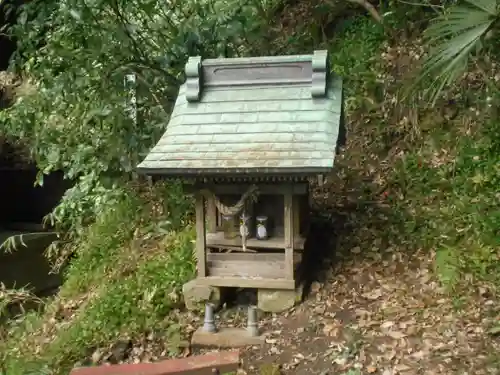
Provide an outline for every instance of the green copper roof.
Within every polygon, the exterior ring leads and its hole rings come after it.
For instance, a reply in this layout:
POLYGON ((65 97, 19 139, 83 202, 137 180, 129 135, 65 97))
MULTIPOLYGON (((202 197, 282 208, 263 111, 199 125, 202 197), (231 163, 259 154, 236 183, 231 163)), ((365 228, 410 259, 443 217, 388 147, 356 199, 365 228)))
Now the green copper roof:
POLYGON ((326 51, 317 51, 312 55, 202 60, 198 57, 190 58, 186 66, 186 83, 181 86, 166 132, 139 166, 139 171, 150 174, 177 175, 200 175, 281 173, 286 174, 311 174, 327 172, 333 167, 342 113, 342 82, 340 77, 331 75, 326 51))

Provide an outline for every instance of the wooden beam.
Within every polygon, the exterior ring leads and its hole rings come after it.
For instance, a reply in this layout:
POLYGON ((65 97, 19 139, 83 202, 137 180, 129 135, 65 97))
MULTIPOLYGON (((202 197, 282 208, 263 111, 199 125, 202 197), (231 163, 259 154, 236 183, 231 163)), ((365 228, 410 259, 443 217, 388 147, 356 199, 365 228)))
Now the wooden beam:
MULTIPOLYGON (((285 241, 283 237, 271 237, 266 240, 258 240, 254 238, 248 238, 246 244, 247 248, 266 249, 285 249, 285 241)), ((224 238, 224 233, 221 231, 214 233, 207 233, 206 240, 207 246, 219 247, 230 246, 228 247, 242 246, 242 242, 240 237, 229 239, 224 238)), ((294 249, 299 250, 303 250, 305 241, 305 239, 297 235, 294 241, 294 249)))
POLYGON ((285 253, 285 277, 290 280, 294 279, 293 257, 294 247, 294 237, 295 233, 294 228, 294 196, 290 190, 284 193, 284 231, 285 253))
POLYGON ((231 277, 226 277, 209 276, 202 278, 197 278, 197 284, 218 287, 232 287, 247 288, 268 289, 272 289, 295 290, 295 281, 287 279, 275 279, 253 278, 231 277))
POLYGON ((254 262, 258 261, 265 262, 279 262, 284 261, 284 255, 282 252, 262 253, 253 253, 240 252, 236 253, 212 253, 207 256, 207 261, 244 261, 254 262))
POLYGON ((212 253, 207 255, 207 276, 230 277, 260 278, 275 279, 285 279, 285 253, 212 253))
POLYGON ((196 223, 196 249, 197 267, 198 277, 202 277, 206 276, 206 239, 205 216, 205 210, 204 199, 201 194, 197 194, 195 203, 196 223))
POLYGON ((210 233, 215 233, 217 229, 217 210, 214 199, 211 196, 210 198, 206 198, 207 208, 206 216, 207 224, 207 231, 210 233))
MULTIPOLYGON (((204 184, 186 185, 184 190, 191 192, 196 192, 202 189, 207 189, 211 191, 215 194, 219 194, 226 195, 231 194, 240 195, 245 193, 252 184, 240 184, 204 184)), ((255 184, 258 186, 260 194, 277 195, 282 195, 284 190, 291 188, 294 195, 304 195, 308 193, 309 189, 308 183, 282 184, 277 183, 273 184, 255 184)))
POLYGON ((299 236, 300 236, 301 232, 301 218, 300 214, 301 202, 300 196, 293 196, 293 208, 292 206, 293 214, 293 229, 294 239, 299 236))

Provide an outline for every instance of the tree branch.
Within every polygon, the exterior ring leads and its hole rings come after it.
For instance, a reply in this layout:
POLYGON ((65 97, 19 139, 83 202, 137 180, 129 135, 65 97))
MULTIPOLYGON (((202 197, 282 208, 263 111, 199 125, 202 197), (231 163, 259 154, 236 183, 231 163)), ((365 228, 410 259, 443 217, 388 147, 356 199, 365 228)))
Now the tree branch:
POLYGON ((378 22, 382 24, 383 24, 383 19, 382 17, 374 6, 367 0, 347 0, 347 1, 361 6, 378 22))

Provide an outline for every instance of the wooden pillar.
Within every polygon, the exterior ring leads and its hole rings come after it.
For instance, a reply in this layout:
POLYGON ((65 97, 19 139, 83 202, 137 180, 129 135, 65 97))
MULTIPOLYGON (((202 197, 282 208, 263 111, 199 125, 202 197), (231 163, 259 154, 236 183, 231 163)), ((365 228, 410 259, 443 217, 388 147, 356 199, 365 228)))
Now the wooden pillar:
POLYGON ((300 214, 301 202, 301 196, 294 195, 292 198, 293 200, 293 205, 292 209, 293 215, 293 231, 294 239, 299 237, 301 232, 300 230, 301 228, 301 224, 300 220, 301 220, 300 214))
POLYGON ((210 233, 216 233, 217 227, 217 211, 215 203, 213 197, 209 197, 211 198, 207 198, 207 231, 210 233))
POLYGON ((290 280, 294 280, 294 264, 293 260, 295 231, 294 218, 294 203, 293 190, 290 188, 285 192, 284 197, 284 231, 285 253, 285 278, 290 280))
POLYGON ((196 216, 196 247, 197 269, 198 277, 207 277, 206 266, 206 239, 205 216, 205 210, 204 199, 201 194, 196 194, 195 210, 196 216))

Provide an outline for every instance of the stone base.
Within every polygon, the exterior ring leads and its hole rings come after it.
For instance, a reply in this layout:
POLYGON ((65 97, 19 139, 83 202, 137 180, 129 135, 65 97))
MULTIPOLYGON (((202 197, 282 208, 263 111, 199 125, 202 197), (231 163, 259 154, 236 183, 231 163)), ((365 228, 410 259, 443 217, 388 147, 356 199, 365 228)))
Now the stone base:
POLYGON ((258 302, 258 308, 265 312, 272 312, 276 313, 283 312, 291 308, 296 304, 301 302, 302 298, 302 285, 300 287, 294 290, 285 290, 263 289, 258 289, 258 294, 257 298, 258 302))
POLYGON ((220 328, 217 332, 213 333, 205 332, 201 328, 193 333, 191 341, 191 346, 202 346, 226 348, 235 348, 248 346, 263 345, 265 342, 265 336, 262 335, 258 336, 250 336, 245 328, 220 328))
POLYGON ((204 304, 208 302, 213 303, 216 310, 221 306, 222 300, 221 293, 221 289, 217 287, 208 286, 199 284, 196 279, 194 279, 184 284, 182 289, 185 305, 188 310, 196 310, 203 309, 204 304))

